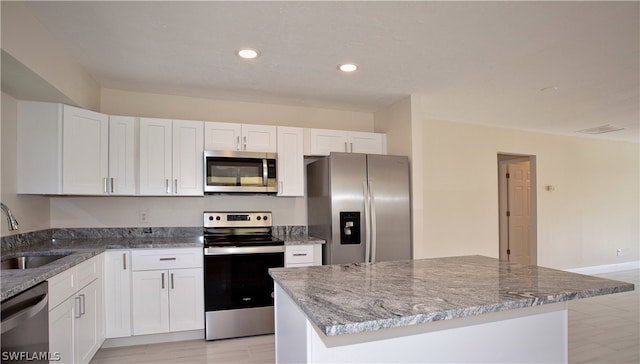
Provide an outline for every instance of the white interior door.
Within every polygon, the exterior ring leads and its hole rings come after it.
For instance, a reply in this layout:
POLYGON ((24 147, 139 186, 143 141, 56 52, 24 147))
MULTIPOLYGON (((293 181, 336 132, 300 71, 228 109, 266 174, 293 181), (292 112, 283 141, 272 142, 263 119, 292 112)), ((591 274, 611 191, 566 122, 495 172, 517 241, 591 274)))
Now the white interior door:
POLYGON ((527 161, 506 164, 506 169, 508 174, 507 183, 507 238, 508 260, 511 262, 525 264, 531 264, 531 187, 531 181, 530 162, 527 161))

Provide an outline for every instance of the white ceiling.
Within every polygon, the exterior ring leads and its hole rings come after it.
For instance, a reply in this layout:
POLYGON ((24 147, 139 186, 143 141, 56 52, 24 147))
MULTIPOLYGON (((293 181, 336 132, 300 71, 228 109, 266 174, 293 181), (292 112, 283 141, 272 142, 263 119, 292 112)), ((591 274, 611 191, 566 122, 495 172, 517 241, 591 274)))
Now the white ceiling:
POLYGON ((451 121, 486 124, 520 129, 575 135, 577 130, 609 124, 626 130, 603 134, 597 137, 638 142, 640 113, 640 2, 371 2, 268 2, 179 2, 31 2, 28 6, 34 14, 103 87, 136 91, 233 100, 289 104, 371 112, 382 109, 412 94, 420 94, 424 110, 430 117, 451 121), (240 60, 234 53, 239 47, 259 48, 262 56, 252 61, 240 60), (347 61, 358 63, 361 69, 352 74, 342 74, 336 70, 338 64, 347 61), (557 89, 543 92, 549 86, 557 89))

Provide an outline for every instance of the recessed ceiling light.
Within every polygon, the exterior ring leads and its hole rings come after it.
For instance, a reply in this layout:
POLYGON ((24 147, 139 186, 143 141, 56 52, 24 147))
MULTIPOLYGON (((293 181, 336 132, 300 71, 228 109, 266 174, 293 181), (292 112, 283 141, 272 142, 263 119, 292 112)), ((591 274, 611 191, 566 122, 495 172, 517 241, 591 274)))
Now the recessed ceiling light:
POLYGON ((237 51, 236 54, 240 57, 246 59, 253 59, 258 57, 259 56, 259 52, 257 50, 249 48, 245 48, 237 51))
POLYGON ((350 63, 346 63, 338 66, 338 69, 343 72, 350 73, 355 71, 359 68, 358 67, 356 64, 350 63))

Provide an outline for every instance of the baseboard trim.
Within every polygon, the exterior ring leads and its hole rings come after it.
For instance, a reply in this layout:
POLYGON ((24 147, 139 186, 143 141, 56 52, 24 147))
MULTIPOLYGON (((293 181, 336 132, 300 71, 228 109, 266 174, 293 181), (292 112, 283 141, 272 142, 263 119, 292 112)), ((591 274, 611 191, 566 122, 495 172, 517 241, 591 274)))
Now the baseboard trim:
POLYGON ((138 345, 154 344, 158 343, 171 342, 202 339, 204 341, 204 330, 194 330, 190 331, 187 331, 171 333, 156 334, 135 336, 119 338, 114 338, 106 339, 101 348, 110 348, 131 346, 138 345))
POLYGON ((617 272, 629 270, 640 269, 640 261, 631 261, 631 262, 603 265, 586 267, 569 269, 565 269, 565 271, 570 272, 590 275, 595 274, 599 274, 617 272))

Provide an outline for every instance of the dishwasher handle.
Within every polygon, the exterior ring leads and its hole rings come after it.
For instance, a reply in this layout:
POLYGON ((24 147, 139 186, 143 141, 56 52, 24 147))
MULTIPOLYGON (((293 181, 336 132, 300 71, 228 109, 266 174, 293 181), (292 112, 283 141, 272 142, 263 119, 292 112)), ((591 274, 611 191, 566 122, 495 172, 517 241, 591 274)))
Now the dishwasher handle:
POLYGON ((48 294, 43 294, 25 301, 21 304, 24 308, 4 319, 2 319, 1 324, 2 327, 1 332, 3 334, 15 328, 29 319, 33 317, 41 311, 47 308, 48 300, 48 294))

